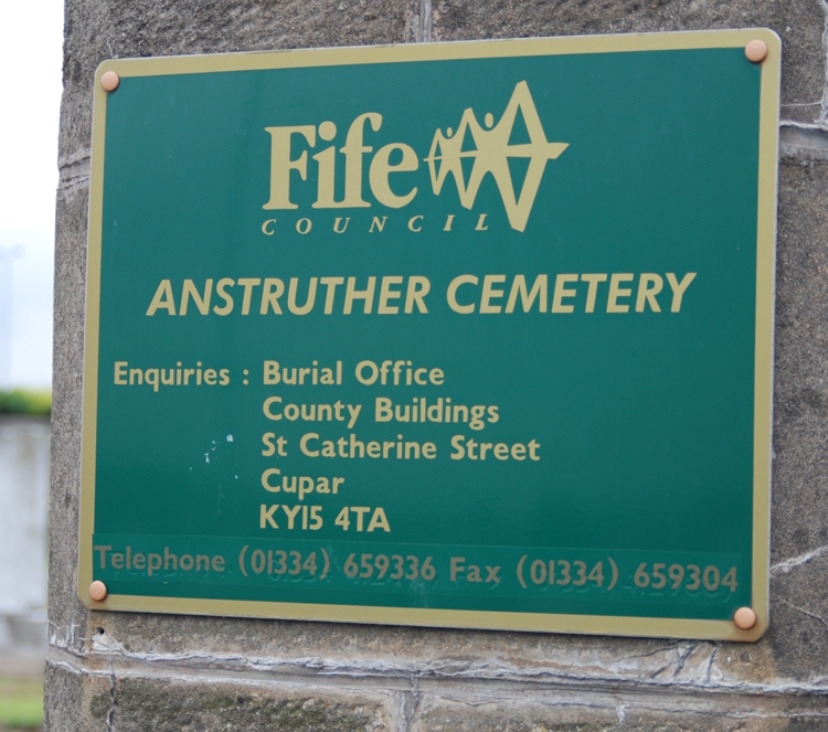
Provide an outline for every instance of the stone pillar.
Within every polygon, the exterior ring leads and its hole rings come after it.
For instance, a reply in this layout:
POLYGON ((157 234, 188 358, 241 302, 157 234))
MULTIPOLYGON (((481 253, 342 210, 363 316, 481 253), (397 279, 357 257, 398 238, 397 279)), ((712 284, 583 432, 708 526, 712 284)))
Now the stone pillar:
POLYGON ((50 731, 106 730, 369 730, 422 731, 587 729, 828 730, 828 480, 828 184, 828 4, 823 0, 645 0, 530 2, 526 0, 189 0, 179 2, 67 0, 64 78, 57 219, 50 610, 46 719, 50 731), (784 42, 778 245, 771 593, 770 632, 756 644, 472 631, 87 611, 76 598, 86 236, 93 74, 103 59, 292 48, 541 36, 760 27, 774 28, 784 42))

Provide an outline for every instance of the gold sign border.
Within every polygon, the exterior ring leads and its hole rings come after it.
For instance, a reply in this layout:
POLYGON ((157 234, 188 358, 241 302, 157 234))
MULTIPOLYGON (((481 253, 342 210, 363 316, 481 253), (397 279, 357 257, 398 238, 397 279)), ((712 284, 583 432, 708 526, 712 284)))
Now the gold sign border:
POLYGON ((129 611, 486 629, 746 641, 757 641, 768 627, 771 435, 772 430, 773 342, 779 86, 781 62, 781 41, 769 28, 740 30, 555 38, 299 50, 106 61, 98 68, 95 78, 89 220, 84 371, 78 596, 88 609, 129 611), (755 345, 753 540, 752 572, 753 584, 752 608, 758 617, 755 627, 740 631, 732 621, 631 617, 378 607, 113 595, 98 603, 91 598, 89 589, 92 579, 97 415, 98 359, 104 163, 107 97, 100 80, 108 70, 125 77, 423 61, 596 53, 615 53, 744 47, 753 39, 765 42, 769 52, 762 64, 759 139, 756 322, 755 345))

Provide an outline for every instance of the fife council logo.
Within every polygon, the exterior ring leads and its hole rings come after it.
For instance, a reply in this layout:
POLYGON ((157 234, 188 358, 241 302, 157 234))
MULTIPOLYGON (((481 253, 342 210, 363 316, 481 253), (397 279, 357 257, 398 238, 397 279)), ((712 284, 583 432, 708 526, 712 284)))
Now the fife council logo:
MULTIPOLYGON (((300 206, 292 199, 293 185, 316 182, 316 199, 311 205, 311 209, 370 209, 375 202, 390 209, 407 208, 420 195, 416 180, 409 175, 419 170, 421 161, 427 163, 432 191, 435 196, 445 195, 447 179, 452 178, 461 207, 472 210, 484 183, 490 176, 498 192, 511 229, 525 231, 548 162, 557 159, 570 145, 566 142, 552 142, 548 140, 526 80, 517 82, 498 122, 491 111, 485 112, 482 123, 471 106, 462 111, 458 126, 435 130, 427 156, 421 158, 411 145, 401 141, 389 142, 375 149, 371 139, 383 130, 383 115, 374 111, 358 114, 350 124, 342 141, 337 141, 338 126, 330 119, 314 124, 265 127, 271 138, 270 173, 270 196, 262 208, 266 210, 296 210, 300 206), (527 160, 525 176, 517 186, 509 162, 515 159, 527 160), (529 141, 515 142, 513 138, 519 126, 529 141)), ((420 232, 425 214, 419 213, 409 218, 407 226, 411 231, 420 232)), ((301 234, 309 233, 313 224, 309 217, 296 221, 296 230, 301 234)), ((388 216, 374 216, 369 231, 383 231, 388 216)), ((344 233, 351 218, 337 217, 333 225, 334 233, 344 233)), ((273 235, 277 219, 268 219, 261 227, 264 234, 273 235)), ((449 214, 442 231, 451 231, 454 215, 449 214)), ((481 215, 475 230, 484 230, 485 213, 481 215)))
POLYGON ((485 175, 491 175, 497 187, 512 228, 521 231, 525 229, 547 162, 559 158, 569 143, 548 142, 527 83, 522 81, 516 85, 500 121, 495 125, 492 113, 485 113, 484 125, 480 125, 473 110, 467 107, 455 132, 449 127, 445 135, 439 130, 435 133, 429 155, 425 160, 429 166, 432 187, 435 195, 439 195, 448 176, 453 176, 462 206, 471 210, 485 175), (530 162, 520 193, 516 195, 509 165, 509 158, 526 158, 530 162), (522 116, 530 141, 522 144, 509 144, 519 112, 522 116), (464 176, 463 159, 473 160, 468 179, 464 176), (468 140, 472 143, 470 149, 462 150, 468 140))

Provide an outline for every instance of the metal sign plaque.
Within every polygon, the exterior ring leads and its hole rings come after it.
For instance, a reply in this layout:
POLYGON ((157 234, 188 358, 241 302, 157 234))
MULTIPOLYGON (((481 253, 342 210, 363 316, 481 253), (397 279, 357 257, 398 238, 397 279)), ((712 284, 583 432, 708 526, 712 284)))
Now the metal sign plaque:
POLYGON ((779 39, 768 30, 403 46, 110 61, 96 78, 87 296, 79 594, 91 608, 522 630, 756 640, 767 627, 769 478, 779 39))

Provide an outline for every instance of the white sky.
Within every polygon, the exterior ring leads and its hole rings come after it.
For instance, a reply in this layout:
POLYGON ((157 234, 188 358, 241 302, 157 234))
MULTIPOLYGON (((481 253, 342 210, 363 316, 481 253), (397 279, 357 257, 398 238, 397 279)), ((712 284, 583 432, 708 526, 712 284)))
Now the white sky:
POLYGON ((57 184, 57 143, 62 75, 63 0, 33 0, 23 3, 0 2, 0 99, 4 100, 0 120, 0 388, 15 386, 47 386, 51 384, 52 348, 52 295, 55 195, 57 184), (8 332, 9 313, 11 317, 11 339, 8 332), (10 256, 13 247, 18 256, 10 256))

